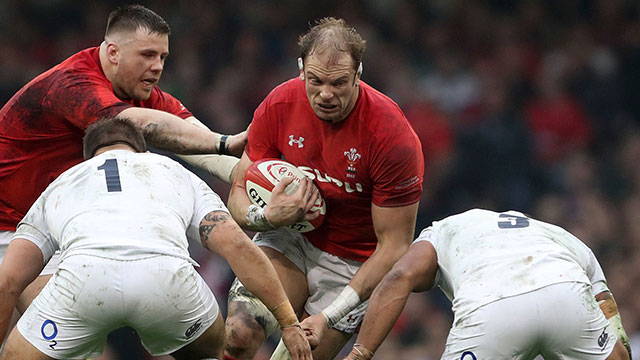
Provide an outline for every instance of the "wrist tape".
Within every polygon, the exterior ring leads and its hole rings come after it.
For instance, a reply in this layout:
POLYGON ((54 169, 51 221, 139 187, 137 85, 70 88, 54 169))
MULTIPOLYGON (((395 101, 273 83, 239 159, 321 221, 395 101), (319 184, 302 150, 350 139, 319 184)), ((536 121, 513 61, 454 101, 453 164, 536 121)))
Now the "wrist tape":
POLYGON ((297 317, 289 301, 286 300, 270 310, 276 319, 278 323, 282 329, 291 327, 295 326, 299 326, 299 322, 297 317))
POLYGON ((271 230, 276 228, 268 222, 265 213, 265 209, 253 204, 249 206, 245 217, 249 225, 260 230, 271 230))
POLYGON ((334 301, 321 312, 326 317, 328 328, 332 328, 337 322, 352 310, 360 304, 360 298, 356 291, 351 286, 347 285, 334 301))

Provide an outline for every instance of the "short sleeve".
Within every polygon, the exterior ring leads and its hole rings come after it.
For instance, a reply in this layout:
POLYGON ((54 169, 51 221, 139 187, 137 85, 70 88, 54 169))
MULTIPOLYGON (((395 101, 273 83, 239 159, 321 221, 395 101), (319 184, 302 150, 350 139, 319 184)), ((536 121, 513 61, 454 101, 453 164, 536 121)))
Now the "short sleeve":
POLYGON ((110 83, 97 75, 91 74, 77 74, 70 72, 58 78, 51 86, 43 100, 43 107, 48 111, 58 114, 67 119, 75 126, 79 128, 84 129, 94 122, 104 117, 115 116, 132 105, 117 98, 113 91, 110 83))
POLYGON ((44 197, 41 195, 35 203, 31 207, 23 219, 18 225, 17 229, 12 239, 21 238, 33 242, 42 252, 44 261, 43 265, 47 263, 59 247, 57 242, 52 237, 44 217, 44 197))
POLYGON ((192 173, 189 173, 193 186, 195 194, 195 199, 193 216, 187 230, 187 236, 191 241, 195 240, 200 241, 199 227, 202 220, 207 214, 213 211, 223 211, 229 213, 229 212, 221 198, 202 180, 192 173))
POLYGON ((281 154, 277 147, 276 138, 278 122, 275 113, 277 110, 274 106, 270 106, 272 93, 257 107, 248 133, 248 142, 245 150, 250 160, 255 161, 265 158, 279 158, 281 154))
POLYGON ((377 155, 371 171, 375 180, 372 201, 375 205, 383 207, 403 206, 415 203, 419 200, 422 194, 422 185, 424 173, 424 160, 419 139, 405 120, 406 128, 395 136, 389 136, 381 141, 381 147, 374 151, 377 155))

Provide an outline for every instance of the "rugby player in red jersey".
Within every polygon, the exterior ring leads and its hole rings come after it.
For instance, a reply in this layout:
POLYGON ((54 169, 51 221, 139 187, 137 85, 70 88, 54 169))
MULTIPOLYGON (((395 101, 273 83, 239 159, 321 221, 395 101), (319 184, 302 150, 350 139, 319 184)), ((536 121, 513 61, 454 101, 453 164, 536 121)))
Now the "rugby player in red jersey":
MULTIPOLYGON (((285 82, 274 89, 257 108, 249 131, 248 144, 238 166, 228 205, 234 219, 247 229, 258 231, 255 240, 274 265, 291 302, 300 317, 312 316, 301 324, 315 347, 313 359, 333 359, 355 331, 366 309, 366 301, 377 284, 406 250, 412 241, 422 185, 424 164, 420 141, 397 104, 386 96, 360 80, 365 42, 358 33, 341 19, 324 18, 300 38, 301 56, 299 60, 300 76, 285 82), (300 168, 308 177, 292 195, 285 194, 284 189, 291 179, 281 181, 274 190, 269 205, 263 209, 251 204, 244 188, 244 173, 251 163, 263 158, 282 158, 300 168), (308 212, 317 198, 312 181, 318 186, 326 203, 327 212, 323 224, 312 232, 298 233, 280 228, 318 215, 308 212)), ((268 310, 236 281, 230 292, 229 315, 227 321, 226 358, 252 359, 257 350, 276 325, 268 310)), ((279 358, 287 351, 280 346, 271 359, 279 358)))
MULTIPOLYGON (((151 146, 182 154, 198 154, 231 153, 240 155, 246 142, 246 132, 229 137, 209 131, 175 98, 157 87, 169 50, 168 37, 170 33, 169 25, 159 15, 141 5, 127 5, 110 12, 104 39, 100 46, 82 50, 34 79, 17 92, 0 110, 0 262, 17 225, 40 194, 62 172, 82 161, 82 138, 87 127, 99 119, 119 115, 129 118, 144 132, 147 141, 151 146)), ((232 169, 239 160, 235 157, 215 155, 191 155, 201 166, 228 181, 232 169)), ((58 256, 51 260, 38 279, 25 290, 18 303, 17 309, 22 312, 48 280, 57 267, 58 256)))

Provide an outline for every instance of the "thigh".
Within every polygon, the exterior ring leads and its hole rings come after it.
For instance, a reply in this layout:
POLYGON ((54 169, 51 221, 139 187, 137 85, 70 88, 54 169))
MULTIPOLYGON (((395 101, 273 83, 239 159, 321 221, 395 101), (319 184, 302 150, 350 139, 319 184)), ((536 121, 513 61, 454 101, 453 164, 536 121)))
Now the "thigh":
MULTIPOLYGON (((91 265, 75 267, 68 264, 62 265, 54 277, 49 281, 27 309, 18 322, 16 327, 25 339, 43 353, 55 358, 80 358, 95 357, 102 353, 108 331, 103 325, 90 318, 95 311, 83 305, 83 299, 87 297, 85 291, 85 284, 95 282, 94 273, 95 267, 91 265)), ((109 303, 106 298, 102 302, 109 303)), ((90 301, 95 308, 96 303, 90 301)), ((104 268, 105 272, 111 270, 104 268)))
POLYGON ((281 283, 289 300, 294 308, 299 318, 304 310, 304 305, 309 295, 307 285, 307 277, 293 262, 282 253, 275 249, 268 247, 260 247, 270 260, 275 269, 281 283))
POLYGON ((599 307, 588 284, 572 282, 552 285, 539 290, 547 300, 549 299, 541 309, 541 352, 545 359, 574 359, 588 360, 605 359, 613 351, 617 338, 614 332, 609 328, 609 324, 599 307))
POLYGON ((40 351, 24 338, 15 327, 8 337, 4 351, 0 355, 0 360, 43 360, 54 359, 40 351))
POLYGON ((270 260, 275 269, 287 295, 298 316, 302 316, 303 308, 309 294, 307 286, 307 278, 306 269, 308 261, 304 246, 306 241, 302 235, 285 229, 280 229, 256 234, 254 238, 255 243, 260 247, 270 260))
POLYGON ((219 316, 219 309, 216 299, 207 285, 191 264, 185 260, 168 256, 160 256, 138 261, 127 262, 128 269, 123 269, 123 273, 138 274, 134 280, 124 282, 124 305, 127 324, 136 330, 144 347, 153 355, 167 355, 193 342, 209 329, 219 316))
POLYGON ((454 323, 447 339, 442 359, 447 360, 508 359, 533 359, 538 352, 538 321, 535 308, 535 300, 529 295, 520 295, 503 299, 483 306, 462 317, 454 319, 454 323))
MULTIPOLYGON (((360 267, 361 263, 339 257, 317 249, 307 242, 305 253, 307 256, 307 277, 309 292, 309 298, 305 306, 305 311, 309 314, 316 314, 320 312, 333 302, 351 280, 360 267)), ((334 329, 349 334, 355 333, 362 320, 368 304, 368 300, 363 302, 337 322, 334 326, 334 329)))
POLYGON ((212 325, 194 341, 172 354, 176 360, 191 359, 199 359, 210 358, 223 359, 224 343, 224 321, 222 316, 218 316, 212 325))
POLYGON ((48 282, 53 275, 40 275, 31 283, 27 286, 19 297, 16 304, 16 308, 21 314, 25 312, 27 308, 41 291, 48 282))

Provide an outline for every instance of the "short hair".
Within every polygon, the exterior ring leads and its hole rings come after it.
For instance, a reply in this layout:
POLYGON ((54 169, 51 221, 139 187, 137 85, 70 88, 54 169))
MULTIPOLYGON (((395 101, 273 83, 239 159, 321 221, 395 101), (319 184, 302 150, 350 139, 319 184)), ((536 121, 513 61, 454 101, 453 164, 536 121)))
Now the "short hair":
POLYGON ((136 127, 130 119, 123 117, 107 117, 99 120, 92 124, 86 129, 83 141, 83 155, 85 160, 93 157, 100 148, 120 143, 128 145, 133 148, 136 152, 146 152, 146 143, 142 131, 136 127))
POLYGON ((301 47, 301 54, 300 58, 304 61, 312 52, 330 50, 349 53, 354 61, 354 69, 358 68, 362 61, 362 56, 366 48, 366 42, 354 28, 347 25, 345 20, 331 17, 326 17, 315 21, 316 25, 312 26, 307 33, 299 37, 298 45, 301 47))
POLYGON ((151 33, 155 33, 163 35, 169 35, 171 31, 167 22, 160 16, 153 11, 141 5, 135 4, 117 7, 109 14, 105 33, 105 37, 115 32, 121 31, 134 32, 140 28, 148 30, 151 33))

